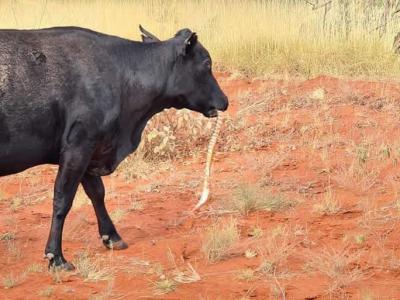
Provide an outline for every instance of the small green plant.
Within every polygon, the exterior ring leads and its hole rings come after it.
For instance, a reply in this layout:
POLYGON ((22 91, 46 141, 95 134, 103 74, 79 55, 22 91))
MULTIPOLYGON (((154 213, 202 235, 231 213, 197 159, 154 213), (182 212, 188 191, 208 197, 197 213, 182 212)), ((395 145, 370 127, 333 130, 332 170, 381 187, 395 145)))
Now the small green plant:
POLYGON ((233 196, 232 201, 230 205, 236 210, 243 215, 247 215, 252 212, 258 210, 277 211, 288 208, 293 206, 293 202, 289 201, 281 195, 272 195, 266 192, 255 186, 247 185, 240 185, 236 190, 233 196))
POLYGON ((232 219, 228 222, 223 224, 219 223, 213 223, 206 233, 203 241, 202 250, 209 262, 215 262, 224 259, 234 245, 239 239, 240 235, 238 230, 236 221, 232 219))
POLYGON ((356 235, 354 238, 356 243, 360 245, 364 243, 366 239, 365 235, 356 235))
POLYGON ((177 289, 177 284, 174 280, 166 278, 164 278, 157 281, 154 283, 154 287, 157 295, 166 294, 175 291, 176 287, 177 289))
POLYGON ((392 155, 392 150, 390 146, 391 145, 385 144, 383 144, 380 149, 380 154, 381 154, 383 159, 388 159, 392 156, 391 153, 392 155))

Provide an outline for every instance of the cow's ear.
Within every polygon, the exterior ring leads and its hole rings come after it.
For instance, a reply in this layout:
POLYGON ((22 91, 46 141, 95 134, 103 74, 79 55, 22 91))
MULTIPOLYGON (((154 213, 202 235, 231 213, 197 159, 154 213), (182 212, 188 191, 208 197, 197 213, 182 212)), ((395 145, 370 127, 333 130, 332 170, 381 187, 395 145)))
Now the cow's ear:
POLYGON ((175 38, 177 39, 179 47, 178 50, 178 54, 184 56, 191 52, 197 42, 197 34, 189 29, 185 28, 180 30, 176 33, 175 38))
POLYGON ((198 40, 197 34, 194 32, 190 34, 190 36, 185 39, 184 44, 185 49, 184 52, 186 54, 190 53, 196 44, 198 40))
POLYGON ((141 33, 142 41, 145 43, 159 42, 161 40, 157 38, 157 37, 146 30, 140 25, 139 24, 139 29, 141 33))

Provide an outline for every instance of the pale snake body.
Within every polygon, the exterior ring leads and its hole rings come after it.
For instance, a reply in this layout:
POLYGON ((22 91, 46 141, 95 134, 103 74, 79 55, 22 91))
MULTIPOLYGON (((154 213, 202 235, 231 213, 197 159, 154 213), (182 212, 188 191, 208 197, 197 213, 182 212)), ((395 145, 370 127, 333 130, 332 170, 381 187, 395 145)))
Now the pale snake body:
POLYGON ((222 122, 222 119, 221 114, 218 114, 214 129, 208 146, 206 163, 204 177, 203 188, 202 193, 198 202, 192 211, 196 210, 206 203, 209 197, 209 181, 212 161, 214 150, 219 133, 222 122))

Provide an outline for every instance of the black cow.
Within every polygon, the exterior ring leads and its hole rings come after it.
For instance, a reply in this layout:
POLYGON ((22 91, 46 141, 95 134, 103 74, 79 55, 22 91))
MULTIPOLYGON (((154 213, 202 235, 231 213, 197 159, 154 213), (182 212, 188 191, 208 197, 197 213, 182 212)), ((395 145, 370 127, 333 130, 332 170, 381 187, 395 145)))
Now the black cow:
POLYGON ((74 269, 73 265, 65 260, 62 251, 62 232, 65 219, 71 207, 79 182, 91 200, 97 217, 99 232, 106 247, 116 249, 125 249, 127 245, 118 234, 107 212, 104 202, 104 187, 101 177, 112 173, 124 158, 137 149, 147 122, 152 116, 167 108, 188 109, 199 112, 208 117, 216 117, 217 110, 224 111, 228 106, 228 101, 212 74, 210 54, 197 40, 197 35, 188 29, 179 30, 174 37, 165 41, 160 41, 153 35, 142 29, 144 43, 137 42, 76 27, 61 27, 39 30, 0 30, 0 176, 17 173, 39 164, 58 164, 59 168, 55 183, 51 229, 45 251, 51 266, 60 266, 66 269, 74 269))

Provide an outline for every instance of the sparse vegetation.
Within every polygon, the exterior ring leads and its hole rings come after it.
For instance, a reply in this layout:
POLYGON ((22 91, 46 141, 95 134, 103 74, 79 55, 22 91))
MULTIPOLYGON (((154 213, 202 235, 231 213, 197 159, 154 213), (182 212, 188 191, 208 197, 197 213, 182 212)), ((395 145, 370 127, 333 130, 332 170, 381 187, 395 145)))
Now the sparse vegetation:
POLYGON ((155 293, 159 295, 164 294, 166 294, 175 291, 176 287, 177 289, 177 284, 174 280, 166 278, 158 280, 154 283, 155 293))
POLYGON ((83 206, 90 204, 90 201, 86 194, 81 186, 80 185, 76 193, 73 203, 73 208, 80 208, 83 206))
POLYGON ((261 238, 263 236, 264 232, 261 227, 256 226, 258 227, 253 227, 249 233, 249 237, 250 236, 257 239, 261 238))
POLYGON ((291 253, 295 246, 292 241, 292 237, 290 232, 288 228, 279 226, 272 230, 265 240, 260 240, 258 250, 262 258, 261 263, 257 270, 261 273, 267 276, 274 276, 285 273, 287 270, 286 262, 288 257, 291 253))
POLYGON ((216 62, 225 68, 236 69, 257 75, 274 74, 290 74, 308 77, 317 74, 351 75, 358 76, 399 76, 399 62, 392 48, 399 23, 394 5, 387 10, 382 1, 331 1, 328 5, 319 7, 315 1, 229 1, 206 1, 198 2, 177 0, 172 3, 158 0, 115 2, 97 0, 95 5, 91 2, 80 1, 78 6, 76 2, 43 1, 32 3, 13 3, 9 0, 1 2, 2 19, 0 23, 2 28, 48 27, 69 24, 80 25, 105 32, 139 40, 139 31, 133 27, 131 19, 143 24, 162 38, 169 38, 180 28, 188 25, 199 34, 201 40, 210 50, 216 62), (258 28, 249 34, 249 28, 258 28), (86 17, 103 15, 102 18, 86 17))
POLYGON ((245 281, 252 281, 256 279, 256 274, 255 270, 248 268, 246 269, 240 270, 238 273, 238 279, 245 281))
POLYGON ((363 274, 357 263, 359 259, 359 255, 355 253, 351 253, 344 251, 329 250, 325 249, 318 254, 310 256, 310 259, 305 268, 310 268, 311 270, 319 272, 330 278, 330 281, 328 290, 332 293, 344 288, 353 282, 363 278, 363 274))
POLYGON ((400 1, 289 0, 253 1, 185 1, 181 0, 117 1, 5 1, 0 2, 0 27, 32 28, 59 25, 79 25, 139 40, 138 23, 163 38, 170 38, 179 28, 188 27, 194 29, 213 57, 215 69, 222 71, 217 78, 231 100, 230 110, 224 114, 223 132, 218 141, 211 187, 212 200, 199 211, 187 214, 200 187, 203 157, 213 121, 193 112, 168 110, 153 118, 146 128, 138 150, 124 161, 117 172, 105 181, 111 216, 121 235, 135 244, 127 252, 101 251, 94 212, 82 207, 90 202, 80 187, 76 196, 71 219, 66 224, 67 258, 78 245, 90 245, 98 256, 85 251, 75 256, 76 272, 68 273, 59 268, 51 268, 48 277, 45 263, 23 265, 32 255, 43 250, 38 244, 50 213, 55 167, 46 166, 46 172, 31 170, 14 177, 1 177, 0 204, 9 214, 0 219, 0 250, 3 254, 3 292, 7 297, 31 287, 29 280, 18 286, 25 275, 41 284, 39 289, 33 289, 37 297, 64 298, 70 295, 98 300, 122 297, 136 299, 183 291, 178 297, 186 297, 193 284, 194 298, 209 299, 228 296, 223 284, 239 299, 285 299, 297 296, 299 284, 304 297, 315 298, 339 298, 381 299, 383 290, 394 299, 398 299, 395 281, 400 269, 397 227, 400 219, 399 174, 400 149, 398 124, 400 91, 397 78, 400 74, 400 57, 391 50, 392 40, 400 25, 400 1), (395 77, 385 82, 345 79, 349 77, 395 77), (90 281, 90 295, 81 295, 83 281, 90 281), (48 206, 32 207, 44 198, 49 199, 48 206), (326 74, 342 75, 334 79, 326 74), (128 284, 134 280, 135 290, 128 284), (54 280, 49 287, 49 275, 54 280))
POLYGON ((230 204, 234 210, 236 210, 242 214, 247 215, 252 212, 257 210, 278 211, 293 206, 294 203, 288 200, 281 195, 272 195, 266 192, 255 186, 249 185, 240 185, 236 190, 233 196, 232 202, 230 204))
POLYGON ((367 240, 366 239, 365 235, 359 234, 361 235, 357 235, 354 237, 356 244, 360 244, 358 245, 365 244, 363 243, 367 240))
POLYGON ((128 210, 131 211, 142 211, 144 208, 144 203, 141 201, 133 199, 130 200, 130 201, 128 210))
POLYGON ((7 232, 0 235, 0 241, 10 241, 15 239, 15 233, 11 232, 7 232))
POLYGON ((16 276, 12 273, 10 273, 3 277, 2 282, 3 286, 5 289, 9 289, 13 288, 22 283, 26 276, 26 273, 23 273, 17 276, 16 276))
POLYGON ((42 264, 38 264, 34 263, 34 264, 29 265, 26 270, 27 273, 40 273, 44 271, 45 269, 43 265, 42 264))
POLYGON ((109 280, 106 287, 100 294, 96 295, 91 295, 88 300, 106 300, 112 298, 113 294, 114 284, 114 279, 110 280, 109 280))
POLYGON ((47 287, 39 291, 38 294, 40 296, 50 298, 52 295, 54 291, 54 288, 50 286, 48 287, 47 287))
POLYGON ((230 221, 223 223, 215 223, 210 226, 207 230, 205 236, 203 240, 202 250, 206 258, 211 262, 216 262, 225 258, 229 253, 232 248, 239 239, 240 236, 236 221, 232 219, 230 221))
POLYGON ((63 282, 63 278, 65 277, 65 272, 62 268, 54 266, 52 266, 49 268, 49 272, 51 276, 53 283, 59 284, 63 282))
POLYGON ((110 216, 114 223, 118 223, 119 222, 123 219, 126 214, 126 210, 125 210, 122 208, 118 208, 116 209, 110 213, 110 216))
POLYGON ((79 274, 79 275, 83 277, 85 281, 89 281, 96 282, 102 280, 109 280, 114 277, 113 270, 108 266, 102 265, 101 261, 97 259, 90 257, 88 252, 84 251, 79 253, 74 261, 75 266, 79 274))
POLYGON ((328 189, 327 193, 325 194, 320 203, 315 205, 314 207, 315 211, 320 212, 318 213, 329 215, 333 215, 337 214, 342 210, 341 205, 333 193, 332 189, 328 189))
POLYGON ((17 284, 17 279, 11 274, 5 277, 4 276, 2 282, 4 287, 4 288, 9 289, 15 287, 17 284))

